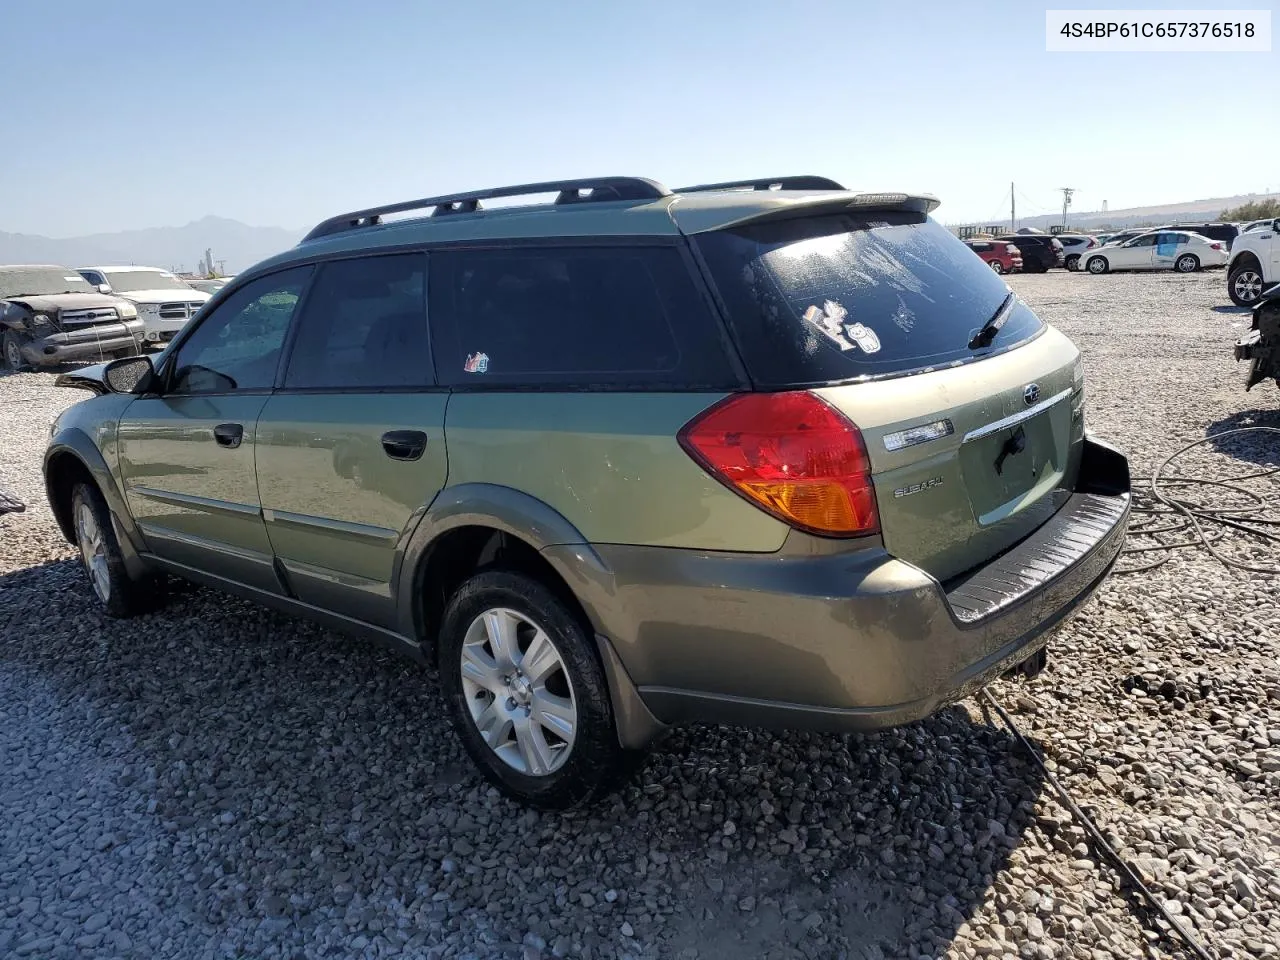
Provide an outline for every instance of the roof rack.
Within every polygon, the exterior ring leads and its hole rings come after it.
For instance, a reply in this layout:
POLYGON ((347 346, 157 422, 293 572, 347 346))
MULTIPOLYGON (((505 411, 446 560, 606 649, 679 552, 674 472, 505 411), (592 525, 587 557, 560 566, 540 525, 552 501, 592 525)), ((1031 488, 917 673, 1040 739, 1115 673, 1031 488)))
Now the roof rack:
POLYGON ((846 190, 844 186, 829 178, 813 175, 797 175, 784 177, 705 184, 686 187, 676 189, 675 193, 689 193, 740 189, 744 190, 748 189, 756 191, 783 190, 846 190))
POLYGON ((303 238, 302 243, 353 229, 380 224, 384 215, 433 208, 432 216, 475 212, 480 210, 480 200, 557 192, 556 204, 611 201, 657 199, 671 195, 671 191, 657 181, 635 177, 602 177, 515 185, 401 202, 341 214, 322 221, 303 238))

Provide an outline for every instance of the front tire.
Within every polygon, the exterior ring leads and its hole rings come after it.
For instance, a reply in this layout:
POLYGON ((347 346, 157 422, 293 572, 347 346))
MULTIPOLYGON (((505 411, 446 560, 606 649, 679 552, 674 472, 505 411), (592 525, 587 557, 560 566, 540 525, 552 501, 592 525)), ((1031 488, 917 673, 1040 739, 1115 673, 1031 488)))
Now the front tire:
POLYGON ((1199 271, 1200 267, 1200 263, 1197 257, 1191 254, 1184 254, 1177 258, 1174 265, 1175 272, 1188 273, 1199 271))
POLYGON ((1086 268, 1088 272, 1094 275, 1099 275, 1107 273, 1109 269, 1108 261, 1103 257, 1099 256, 1089 257, 1086 263, 1086 268))
POLYGON ((1246 264, 1233 269, 1229 272, 1227 287, 1229 297, 1235 305, 1248 308, 1254 306, 1261 297, 1264 284, 1261 269, 1251 264, 1246 264))
POLYGON ((112 522, 110 511, 97 486, 91 483, 79 483, 72 490, 72 519, 83 566, 93 592, 108 615, 117 618, 128 618, 154 609, 162 595, 163 585, 159 578, 150 577, 144 580, 135 580, 128 574, 112 522))
POLYGON ((1068 271, 1077 271, 1080 269, 1079 265, 1080 255, 1073 255, 1066 257, 1065 266, 1068 271))
POLYGON ((539 581, 515 572, 492 570, 476 574, 459 588, 446 606, 439 641, 440 678, 452 724, 466 751, 486 779, 515 800, 546 809, 564 809, 588 803, 615 785, 628 768, 629 753, 619 745, 608 686, 590 631, 564 602, 539 581))
POLYGON ((2 343, 0 343, 0 353, 2 353, 5 368, 13 372, 18 372, 30 366, 23 357, 21 348, 26 338, 12 329, 6 329, 3 334, 2 343))

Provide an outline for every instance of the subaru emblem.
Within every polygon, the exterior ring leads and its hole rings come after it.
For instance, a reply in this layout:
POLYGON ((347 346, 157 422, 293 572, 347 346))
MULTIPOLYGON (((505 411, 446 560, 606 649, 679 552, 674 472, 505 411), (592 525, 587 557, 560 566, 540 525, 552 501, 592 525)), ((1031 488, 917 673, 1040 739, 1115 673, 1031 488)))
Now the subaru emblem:
POLYGON ((1039 385, 1035 383, 1031 383, 1024 388, 1023 395, 1025 403, 1029 406, 1033 405, 1040 399, 1040 390, 1039 385))

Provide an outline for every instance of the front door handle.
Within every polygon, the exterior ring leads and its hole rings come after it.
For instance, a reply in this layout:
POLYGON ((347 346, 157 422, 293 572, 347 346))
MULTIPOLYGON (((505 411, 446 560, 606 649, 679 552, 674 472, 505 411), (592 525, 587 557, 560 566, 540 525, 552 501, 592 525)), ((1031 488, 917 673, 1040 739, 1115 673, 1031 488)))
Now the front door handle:
POLYGON ((394 430, 383 434, 381 438, 383 449, 390 458, 397 460, 411 461, 419 459, 424 452, 428 439, 424 432, 412 430, 394 430))
POLYGON ((236 448, 241 444, 243 437, 243 425, 236 423, 224 423, 215 427, 213 431, 216 442, 221 446, 232 449, 236 448))

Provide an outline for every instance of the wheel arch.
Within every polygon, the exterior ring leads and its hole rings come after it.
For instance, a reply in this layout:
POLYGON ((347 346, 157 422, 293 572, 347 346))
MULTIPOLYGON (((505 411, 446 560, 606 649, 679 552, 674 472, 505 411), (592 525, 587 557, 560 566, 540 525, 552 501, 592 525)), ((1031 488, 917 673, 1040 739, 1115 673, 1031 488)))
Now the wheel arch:
POLYGON ((548 586, 570 605, 593 631, 600 631, 599 598, 612 594, 612 575, 591 545, 568 519, 540 500, 515 489, 493 484, 474 483, 449 487, 440 493, 416 525, 402 552, 397 575, 397 617, 402 633, 419 639, 427 656, 434 656, 434 639, 445 597, 434 595, 437 581, 444 588, 496 560, 500 553, 515 567, 548 580, 548 586), (571 551, 544 552, 548 546, 573 546, 571 551), (567 554, 574 558, 569 563, 562 558, 567 554))
POLYGON ((1229 273, 1243 266, 1252 265, 1261 270, 1262 266, 1260 257, 1253 250, 1246 250, 1238 253, 1233 256, 1230 261, 1227 268, 1229 273))
POLYGON ((437 661, 439 623, 452 589, 481 568, 498 565, 534 576, 564 602, 592 633, 609 686, 619 741, 624 748, 640 749, 662 735, 665 728, 649 711, 602 625, 613 616, 614 576, 588 541, 568 519, 542 501, 512 488, 489 484, 463 484, 443 490, 415 526, 402 553, 395 579, 400 633, 418 640, 420 654, 429 664, 437 661))
POLYGON ((91 482, 99 489, 111 513, 116 535, 130 576, 142 576, 146 571, 146 566, 139 555, 145 548, 142 540, 117 484, 101 452, 85 432, 74 427, 62 430, 50 443, 42 460, 46 497, 59 528, 68 543, 75 544, 76 540, 71 514, 71 491, 78 482, 91 482))

